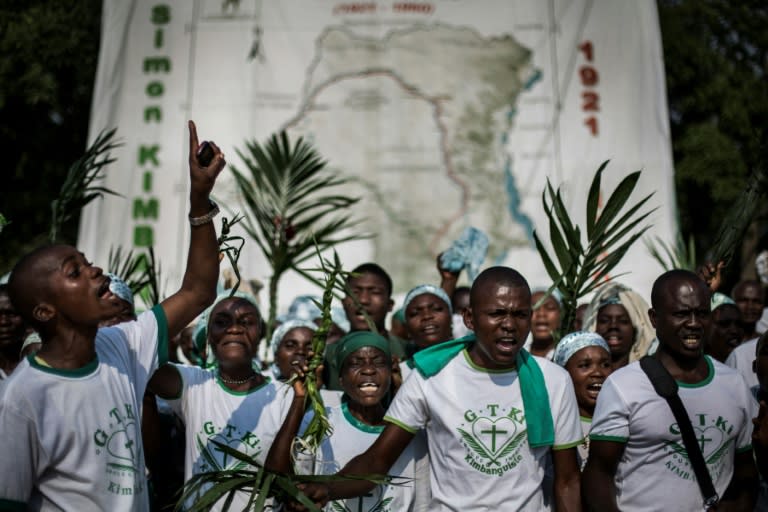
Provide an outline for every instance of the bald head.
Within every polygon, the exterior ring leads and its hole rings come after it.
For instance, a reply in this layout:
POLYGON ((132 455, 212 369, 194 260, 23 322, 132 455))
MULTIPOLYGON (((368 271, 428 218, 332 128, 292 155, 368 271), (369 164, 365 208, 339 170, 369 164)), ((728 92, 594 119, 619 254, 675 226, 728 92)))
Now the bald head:
POLYGON ((480 297, 485 296, 495 287, 499 285, 508 286, 512 288, 525 288, 530 296, 530 288, 525 278, 517 271, 509 267, 497 266, 488 268, 479 274, 473 283, 470 292, 470 306, 476 303, 480 297))
POLYGON ((666 272, 657 278, 653 285, 651 296, 651 302, 652 308, 657 309, 662 306, 673 291, 682 284, 689 284, 693 287, 700 288, 706 292, 707 298, 711 294, 706 284, 701 278, 691 271, 680 269, 675 269, 666 272))
POLYGON ((48 293, 49 279, 52 272, 60 266, 60 259, 56 255, 63 250, 71 250, 71 246, 61 245, 48 245, 36 249, 25 255, 17 262, 12 271, 8 283, 8 294, 12 303, 24 320, 36 326, 32 312, 36 305, 45 300, 48 293))

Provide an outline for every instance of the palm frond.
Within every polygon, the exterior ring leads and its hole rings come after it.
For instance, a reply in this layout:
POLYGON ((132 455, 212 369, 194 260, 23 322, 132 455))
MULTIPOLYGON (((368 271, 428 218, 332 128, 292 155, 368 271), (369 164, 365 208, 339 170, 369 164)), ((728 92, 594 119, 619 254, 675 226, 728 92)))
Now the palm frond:
POLYGON ((351 181, 328 170, 326 163, 312 146, 301 137, 292 144, 285 131, 272 136, 263 144, 253 141, 246 142, 245 149, 236 151, 245 166, 243 171, 230 165, 244 210, 243 229, 258 245, 273 270, 269 286, 270 307, 266 336, 268 340, 274 328, 276 315, 278 282, 285 272, 292 269, 298 272, 300 264, 313 256, 316 247, 324 251, 346 241, 368 238, 370 235, 355 232, 360 223, 346 212, 361 199, 334 192, 339 187, 347 184, 351 181))
POLYGON ((129 287, 134 295, 139 294, 144 288, 150 284, 150 276, 147 270, 147 266, 146 262, 147 256, 145 253, 136 253, 132 250, 124 251, 122 246, 110 247, 107 267, 108 271, 120 277, 129 287))
MULTIPOLYGON (((229 511, 234 493, 243 493, 249 496, 249 510, 262 511, 267 499, 272 498, 280 502, 297 501, 311 511, 320 512, 319 508, 301 492, 297 486, 302 483, 324 483, 354 480, 365 480, 380 485, 404 485, 411 481, 405 478, 396 478, 385 475, 289 475, 270 471, 256 463, 245 469, 231 469, 195 474, 186 482, 180 499, 176 506, 176 510, 186 510, 190 512, 201 512, 209 510, 213 504, 221 503, 224 511, 229 511)), ((219 447, 227 446, 212 440, 219 447)))
POLYGON ((549 181, 542 195, 543 208, 549 220, 550 240, 554 255, 548 252, 537 233, 533 233, 534 242, 545 268, 553 283, 546 295, 558 288, 563 298, 563 313, 560 331, 555 334, 557 340, 571 328, 579 299, 606 281, 613 278, 610 274, 629 249, 651 225, 642 225, 654 210, 639 212, 653 194, 648 195, 627 208, 627 203, 640 177, 640 170, 624 177, 608 198, 603 209, 599 212, 601 176, 607 165, 607 160, 598 169, 591 184, 586 203, 586 244, 582 243, 582 230, 571 220, 559 189, 555 190, 549 181))
POLYGON ((693 236, 689 236, 687 244, 680 233, 678 233, 674 245, 667 243, 657 236, 654 240, 645 239, 645 244, 650 254, 666 271, 674 269, 686 269, 691 271, 695 271, 698 264, 698 260, 696 255, 695 242, 693 236))
POLYGON ((153 247, 149 247, 147 251, 143 256, 143 260, 145 267, 145 271, 147 283, 139 294, 146 306, 150 308, 160 303, 164 298, 163 287, 161 281, 161 267, 159 262, 156 258, 153 247))
POLYGON ((70 167, 64 182, 57 198, 51 202, 51 225, 49 233, 49 240, 54 243, 58 238, 64 223, 72 219, 83 208, 94 199, 101 197, 105 194, 121 195, 111 190, 96 184, 103 179, 102 170, 116 160, 110 156, 110 151, 122 145, 113 140, 116 129, 101 132, 91 146, 87 148, 83 156, 73 163, 70 167))
POLYGON ((766 167, 765 160, 761 158, 760 162, 751 174, 747 186, 739 200, 734 202, 734 206, 723 219, 714 245, 709 252, 709 261, 714 263, 723 262, 727 265, 732 259, 737 247, 739 247, 750 224, 754 219, 758 209, 762 204, 768 185, 768 171, 766 167))

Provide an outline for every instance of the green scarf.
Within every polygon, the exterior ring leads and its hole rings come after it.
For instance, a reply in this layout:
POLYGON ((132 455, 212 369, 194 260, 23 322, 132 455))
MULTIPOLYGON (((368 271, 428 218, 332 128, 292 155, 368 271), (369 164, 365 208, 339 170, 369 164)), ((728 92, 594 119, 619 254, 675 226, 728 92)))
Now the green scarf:
MULTIPOLYGON (((534 359, 526 350, 521 348, 516 357, 516 364, 526 418, 528 443, 533 448, 554 445, 554 425, 549 403, 548 395, 543 375, 539 366, 534 359)), ((416 353, 413 358, 414 365, 425 378, 432 377, 445 367, 456 355, 476 341, 475 335, 471 334, 464 337, 432 346, 416 353)))

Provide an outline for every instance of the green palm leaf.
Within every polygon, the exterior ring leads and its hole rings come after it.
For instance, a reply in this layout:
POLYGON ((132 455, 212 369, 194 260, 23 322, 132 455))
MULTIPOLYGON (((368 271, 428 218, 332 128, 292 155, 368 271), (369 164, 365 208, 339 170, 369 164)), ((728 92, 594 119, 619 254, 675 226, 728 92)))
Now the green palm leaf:
POLYGON ((115 129, 107 131, 102 131, 96 138, 92 145, 87 148, 83 156, 73 163, 70 167, 58 196, 51 203, 51 225, 49 233, 49 242, 55 242, 58 238, 64 223, 76 216, 89 202, 106 194, 121 195, 105 187, 94 184, 102 180, 104 168, 116 160, 110 156, 110 152, 122 144, 114 142, 115 129))
POLYGON ((253 141, 246 142, 245 149, 236 151, 246 168, 242 170, 230 165, 242 204, 245 218, 242 224, 244 230, 257 244, 272 268, 272 274, 269 286, 270 307, 266 338, 270 337, 275 323, 277 304, 277 291, 280 278, 288 270, 298 271, 298 265, 315 255, 315 247, 322 252, 344 242, 369 237, 356 231, 360 222, 346 212, 361 199, 338 193, 338 188, 351 182, 329 170, 326 163, 311 145, 301 138, 292 143, 285 131, 272 136, 263 144, 253 141))
POLYGON ((731 438, 726 441, 722 446, 708 457, 706 461, 707 464, 714 464, 726 454, 730 445, 735 441, 731 438))
POLYGON ((493 460, 493 458, 480 443, 478 443, 474 437, 462 429, 459 428, 458 430, 461 436, 464 441, 468 445, 477 453, 481 456, 488 459, 493 460))
POLYGON ((226 468, 221 467, 213 454, 209 451, 209 447, 201 441, 200 437, 196 435, 196 442, 198 449, 201 454, 203 458, 210 467, 217 470, 222 470, 226 468))
POLYGON ((549 181, 542 195, 544 210, 549 219, 550 239, 554 257, 549 254, 537 233, 533 233, 534 242, 545 268, 553 283, 546 295, 557 288, 563 296, 563 311, 560 331, 556 335, 556 340, 569 331, 574 319, 578 300, 608 280, 614 278, 610 273, 619 263, 633 244, 651 227, 643 224, 654 209, 640 213, 653 194, 649 194, 628 207, 627 203, 640 177, 640 171, 631 173, 622 180, 606 201, 603 210, 599 213, 601 176, 607 165, 607 160, 597 170, 590 187, 586 203, 586 245, 581 241, 582 230, 571 219, 559 190, 555 190, 549 181))
POLYGON ((331 502, 331 507, 334 512, 352 512, 349 508, 344 505, 342 501, 335 501, 331 502))
POLYGON ((525 430, 515 436, 503 449, 496 457, 497 460, 499 460, 513 452, 520 443, 526 438, 527 432, 525 430))
POLYGON ((374 506, 369 512, 383 512, 389 504, 393 499, 393 497, 389 497, 381 501, 374 506))
POLYGON ((684 446, 674 441, 669 441, 665 443, 667 447, 672 449, 672 451, 682 456, 686 459, 689 460, 687 452, 684 446))

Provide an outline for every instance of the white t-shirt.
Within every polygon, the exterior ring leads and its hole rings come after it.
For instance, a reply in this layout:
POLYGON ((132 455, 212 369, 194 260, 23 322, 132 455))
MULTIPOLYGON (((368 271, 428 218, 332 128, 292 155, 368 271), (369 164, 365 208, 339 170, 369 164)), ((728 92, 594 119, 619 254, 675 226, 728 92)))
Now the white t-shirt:
POLYGON ((0 404, 0 501, 21 502, 30 510, 77 510, 140 511, 149 509, 143 449, 140 428, 141 403, 148 379, 158 366, 158 352, 166 355, 168 339, 166 318, 161 306, 140 314, 137 320, 98 330, 95 341, 96 358, 86 366, 75 370, 58 370, 39 364, 32 356, 23 360, 1 389, 0 404))
MULTIPOLYGON (((666 400, 659 396, 639 364, 635 362, 611 374, 600 391, 590 433, 590 441, 605 440, 626 443, 615 477, 618 507, 622 510, 642 511, 675 510, 702 510, 703 498, 690 463, 674 416, 666 400)), ((679 383, 678 393, 689 415, 717 492, 722 496, 732 477, 736 452, 751 450, 751 419, 756 415, 756 405, 741 377, 730 368, 705 356, 709 369, 708 378, 697 384, 679 383)))
MULTIPOLYGON (((371 426, 360 421, 349 412, 346 401, 335 407, 326 407, 326 414, 333 429, 333 434, 323 440, 313 459, 308 459, 307 455, 297 454, 297 472, 304 474, 332 475, 342 469, 349 461, 369 448, 383 430, 384 426, 371 426)), ((379 512, 404 512, 413 510, 414 492, 414 452, 416 448, 414 439, 403 452, 389 471, 387 475, 409 479, 401 485, 378 485, 368 495, 328 503, 324 509, 328 512, 342 511, 379 512)), ((300 432, 303 433, 312 417, 311 411, 304 419, 300 432)))
POLYGON ((726 365, 734 369, 741 374, 748 387, 759 386, 757 376, 753 369, 753 362, 756 358, 756 349, 758 337, 744 342, 733 350, 729 355, 725 362, 726 365))
MULTIPOLYGON (((211 440, 227 445, 253 458, 262 465, 276 434, 281 427, 293 398, 293 391, 291 387, 266 377, 263 385, 245 392, 232 391, 221 382, 215 370, 208 370, 193 366, 174 365, 183 381, 181 396, 177 399, 169 401, 170 406, 185 424, 186 437, 185 458, 185 480, 189 480, 194 474, 229 469, 247 469, 247 464, 232 457, 213 444, 211 440)), ((248 502, 248 494, 235 496, 232 510, 241 510, 248 502)), ((214 510, 221 509, 217 505, 214 510)))
MULTIPOLYGON (((527 439, 527 427, 517 371, 495 372, 478 367, 471 360, 467 350, 463 350, 438 373, 426 379, 417 371, 412 373, 397 393, 386 415, 387 420, 410 432, 426 429, 429 449, 432 499, 429 511, 517 510, 538 511, 546 507, 541 488, 550 447, 530 448, 527 439)), ((560 367, 542 358, 535 357, 545 379, 555 429, 554 450, 574 447, 583 440, 577 405, 570 376, 560 367)))

